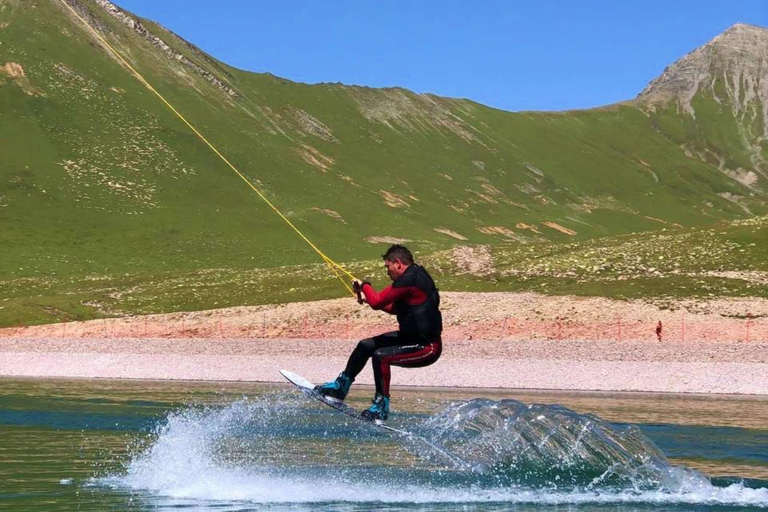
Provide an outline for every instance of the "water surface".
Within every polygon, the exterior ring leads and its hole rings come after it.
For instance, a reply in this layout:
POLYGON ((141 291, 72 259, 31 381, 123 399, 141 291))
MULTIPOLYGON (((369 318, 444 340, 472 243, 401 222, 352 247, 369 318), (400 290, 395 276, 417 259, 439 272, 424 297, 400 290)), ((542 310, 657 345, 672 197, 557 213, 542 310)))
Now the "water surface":
MULTIPOLYGON (((415 433, 410 438, 394 437, 305 399, 289 386, 252 384, 8 379, 0 382, 0 510, 28 511, 85 510, 192 510, 196 511, 291 510, 324 511, 405 510, 409 511, 586 510, 626 511, 643 510, 768 510, 768 399, 757 397, 407 389, 394 390, 392 425, 415 433)), ((370 398, 370 388, 355 391, 349 403, 363 408, 370 398)))

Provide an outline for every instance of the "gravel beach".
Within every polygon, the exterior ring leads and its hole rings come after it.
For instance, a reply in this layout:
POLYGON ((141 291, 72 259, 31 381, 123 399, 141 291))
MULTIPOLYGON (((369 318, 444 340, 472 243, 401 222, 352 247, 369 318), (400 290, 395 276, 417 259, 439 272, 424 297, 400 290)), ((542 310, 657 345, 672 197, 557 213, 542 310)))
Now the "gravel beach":
MULTIPOLYGON (((620 391, 768 395, 768 301, 761 299, 722 299, 683 302, 661 308, 650 304, 597 298, 553 297, 527 293, 453 293, 444 293, 445 340, 443 356, 434 366, 418 369, 393 368, 393 386, 620 391), (665 326, 663 341, 658 341, 652 328, 662 319, 665 326)), ((278 369, 289 369, 317 382, 337 376, 358 339, 395 328, 393 317, 359 307, 350 298, 323 301, 80 322, 0 330, 0 376, 204 380, 282 382, 278 369)), ((370 366, 358 377, 358 384, 373 384, 370 366)))
MULTIPOLYGON (((630 391, 686 393, 753 394, 768 395, 768 343, 714 342, 656 344, 643 342, 481 341, 447 342, 442 358, 432 366, 420 369, 393 368, 393 386, 420 386, 571 390, 630 391)), ((0 376, 243 381, 282 382, 278 369, 289 369, 317 382, 330 379, 340 372, 356 342, 346 340, 289 339, 184 339, 0 338, 0 376)), ((370 368, 366 368, 357 380, 362 384, 372 384, 370 368)))

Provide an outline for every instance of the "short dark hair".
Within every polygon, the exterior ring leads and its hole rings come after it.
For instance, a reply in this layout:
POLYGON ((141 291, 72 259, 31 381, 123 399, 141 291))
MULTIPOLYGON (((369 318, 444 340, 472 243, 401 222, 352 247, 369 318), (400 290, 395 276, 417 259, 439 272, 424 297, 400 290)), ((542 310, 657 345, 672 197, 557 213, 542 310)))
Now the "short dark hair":
POLYGON ((393 262, 398 259, 405 265, 410 265, 414 263, 413 256, 411 252, 404 246, 397 244, 393 244, 382 256, 383 259, 387 261, 393 262))

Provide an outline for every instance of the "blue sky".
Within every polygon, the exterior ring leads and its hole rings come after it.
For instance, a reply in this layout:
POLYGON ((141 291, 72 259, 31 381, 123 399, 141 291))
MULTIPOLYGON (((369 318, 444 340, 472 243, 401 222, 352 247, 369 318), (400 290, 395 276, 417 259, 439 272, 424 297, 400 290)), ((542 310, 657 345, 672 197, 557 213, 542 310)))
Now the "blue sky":
POLYGON ((467 98, 505 110, 560 110, 598 106, 633 98, 669 64, 739 21, 768 27, 768 0, 579 0, 575 1, 427 0, 280 0, 116 0, 124 9, 159 22, 222 61, 242 69, 263 72, 306 83, 337 82, 378 87, 398 86, 422 93, 467 98))

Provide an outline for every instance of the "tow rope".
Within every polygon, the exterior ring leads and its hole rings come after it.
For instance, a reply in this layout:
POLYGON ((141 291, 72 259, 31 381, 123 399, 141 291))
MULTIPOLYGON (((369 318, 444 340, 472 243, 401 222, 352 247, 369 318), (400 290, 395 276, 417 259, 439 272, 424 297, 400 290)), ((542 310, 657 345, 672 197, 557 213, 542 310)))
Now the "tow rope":
POLYGON ((186 125, 234 172, 282 219, 319 255, 345 287, 353 296, 357 295, 339 273, 339 271, 353 280, 357 278, 325 254, 313 243, 248 179, 209 141, 167 100, 124 58, 108 43, 104 37, 100 34, 64 0, 60 0, 85 27, 114 54, 117 59, 121 62, 135 75, 138 80, 152 92, 186 125))

